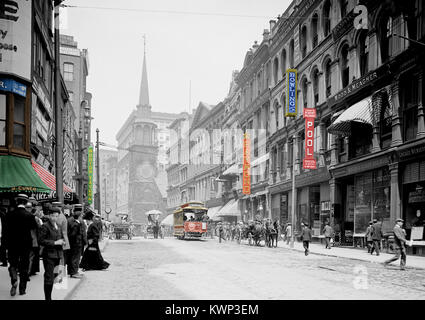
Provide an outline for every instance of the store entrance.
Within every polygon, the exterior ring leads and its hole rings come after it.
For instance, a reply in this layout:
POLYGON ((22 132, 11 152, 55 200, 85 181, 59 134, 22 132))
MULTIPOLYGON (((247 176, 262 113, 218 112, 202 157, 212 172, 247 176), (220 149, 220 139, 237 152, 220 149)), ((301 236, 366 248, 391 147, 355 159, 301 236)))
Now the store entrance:
POLYGON ((350 177, 341 182, 342 190, 341 218, 341 245, 349 246, 353 245, 354 225, 354 214, 355 198, 354 177, 350 177))

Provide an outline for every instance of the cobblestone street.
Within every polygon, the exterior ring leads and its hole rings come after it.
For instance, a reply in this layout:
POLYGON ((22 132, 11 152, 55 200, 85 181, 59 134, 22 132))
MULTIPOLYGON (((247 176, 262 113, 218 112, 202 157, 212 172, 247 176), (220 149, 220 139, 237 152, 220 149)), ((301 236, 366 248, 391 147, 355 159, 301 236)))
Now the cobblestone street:
POLYGON ((423 270, 416 269, 398 270, 397 265, 387 268, 379 264, 310 254, 307 258, 303 253, 282 248, 251 247, 244 244, 238 245, 233 242, 219 244, 216 239, 184 241, 171 238, 155 239, 111 240, 102 255, 111 265, 107 271, 91 271, 85 273, 85 278, 70 298, 78 300, 97 299, 276 299, 425 299, 425 274, 423 270))

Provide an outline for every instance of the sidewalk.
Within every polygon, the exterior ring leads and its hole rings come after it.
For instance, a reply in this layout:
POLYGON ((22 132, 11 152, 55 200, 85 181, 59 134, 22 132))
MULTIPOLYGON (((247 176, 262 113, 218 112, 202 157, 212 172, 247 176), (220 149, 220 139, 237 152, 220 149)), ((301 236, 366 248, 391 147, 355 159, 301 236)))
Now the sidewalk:
MULTIPOLYGON (((42 261, 40 261, 40 271, 37 275, 30 277, 31 281, 27 283, 27 287, 26 294, 22 296, 19 295, 19 289, 15 297, 10 297, 10 279, 8 269, 7 267, 0 267, 0 300, 44 300, 44 281, 43 277, 44 273, 44 269, 42 261)), ((63 279, 62 283, 55 285, 52 294, 52 300, 66 300, 78 287, 85 278, 77 279, 68 277, 63 279)), ((103 252, 108 243, 108 239, 105 239, 99 243, 100 250, 103 252)))
MULTIPOLYGON (((332 247, 332 249, 325 249, 325 246, 317 243, 310 243, 309 250, 310 248, 310 254, 314 254, 326 256, 345 258, 355 260, 365 261, 375 263, 381 264, 385 261, 394 256, 394 254, 389 254, 385 252, 381 252, 380 256, 372 255, 368 253, 366 248, 362 249, 358 248, 340 247, 332 247)), ((406 268, 425 269, 425 257, 408 255, 407 258, 406 268)), ((301 242, 294 242, 294 248, 292 249, 285 242, 279 241, 278 247, 286 249, 293 250, 304 252, 303 246, 301 242)), ((399 266, 400 261, 398 261, 391 264, 395 266, 399 266)))

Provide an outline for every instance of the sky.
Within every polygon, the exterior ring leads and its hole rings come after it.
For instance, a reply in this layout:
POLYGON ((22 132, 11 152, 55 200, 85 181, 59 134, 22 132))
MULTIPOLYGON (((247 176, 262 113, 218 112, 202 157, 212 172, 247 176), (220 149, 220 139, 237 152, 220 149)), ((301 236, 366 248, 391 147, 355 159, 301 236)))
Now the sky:
POLYGON ((87 7, 120 8, 126 10, 119 10, 84 8, 67 8, 61 11, 62 16, 61 33, 74 36, 80 49, 88 49, 90 66, 86 89, 93 94, 92 107, 92 138, 97 127, 100 131, 100 141, 116 146, 116 134, 138 103, 143 61, 143 35, 146 34, 146 53, 150 102, 153 111, 178 113, 196 108, 200 101, 215 105, 224 99, 228 93, 232 71, 241 70, 246 52, 256 41, 261 42, 264 29, 269 29, 269 20, 274 19, 285 11, 291 1, 287 0, 217 0, 213 1, 197 0, 89 0, 67 0, 63 3, 70 6, 87 7), (171 12, 189 12, 198 14, 179 14, 171 12))

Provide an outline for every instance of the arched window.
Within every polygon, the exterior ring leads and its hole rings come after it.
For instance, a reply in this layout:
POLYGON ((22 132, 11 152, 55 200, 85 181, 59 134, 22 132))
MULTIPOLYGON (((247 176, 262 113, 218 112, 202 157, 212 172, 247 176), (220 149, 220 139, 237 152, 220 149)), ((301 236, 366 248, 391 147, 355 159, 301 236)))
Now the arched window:
POLYGON ((326 94, 327 99, 331 94, 331 62, 329 58, 324 65, 325 73, 325 78, 326 94))
POLYGON ((314 101, 314 105, 317 106, 319 101, 319 72, 317 68, 313 71, 312 78, 313 89, 314 101))
POLYGON ((295 64, 294 66, 294 40, 293 38, 290 42, 289 49, 289 60, 290 66, 288 67, 293 68, 294 68, 295 64))
POLYGON ((304 58, 306 56, 307 52, 307 30, 306 26, 303 26, 301 30, 300 38, 300 42, 301 48, 302 58, 304 58))
POLYGON ((285 74, 286 72, 286 51, 287 50, 283 49, 281 55, 281 67, 282 79, 285 74))
POLYGON ((311 28, 312 40, 312 48, 315 48, 318 44, 318 34, 317 30, 318 22, 318 17, 317 13, 315 13, 312 18, 311 28))
POLYGON ((330 34, 331 18, 330 14, 331 12, 331 5, 330 0, 326 0, 323 7, 323 25, 324 35, 325 37, 329 35, 330 34))
POLYGON ((340 2, 340 8, 341 18, 343 18, 347 15, 348 11, 347 13, 348 7, 348 0, 342 0, 338 1, 340 2))
POLYGON ((349 73, 348 54, 348 44, 345 44, 341 50, 340 59, 341 72, 342 88, 345 88, 349 83, 349 73))
POLYGON ((386 17, 381 20, 380 27, 380 40, 381 58, 382 62, 385 62, 391 57, 392 53, 393 43, 394 39, 393 34, 393 21, 392 17, 386 17))
POLYGON ((363 31, 360 36, 359 38, 359 42, 358 46, 359 50, 359 58, 360 70, 361 76, 365 75, 368 71, 369 48, 369 38, 367 34, 367 31, 363 31))
POLYGON ((305 77, 302 81, 302 86, 301 84, 303 99, 303 106, 304 108, 308 108, 308 89, 307 80, 305 77))
POLYGON ((279 62, 277 57, 275 57, 273 64, 273 73, 274 83, 275 85, 278 81, 278 74, 279 62))
POLYGON ((279 105, 277 102, 274 107, 275 118, 276 126, 276 132, 279 128, 279 105))

